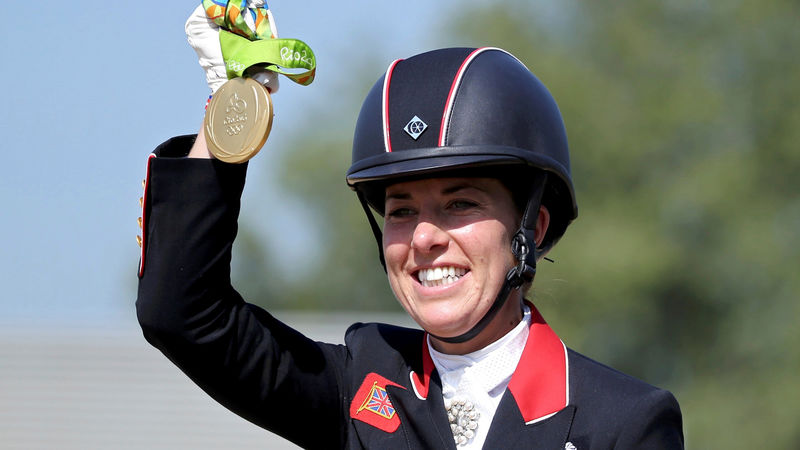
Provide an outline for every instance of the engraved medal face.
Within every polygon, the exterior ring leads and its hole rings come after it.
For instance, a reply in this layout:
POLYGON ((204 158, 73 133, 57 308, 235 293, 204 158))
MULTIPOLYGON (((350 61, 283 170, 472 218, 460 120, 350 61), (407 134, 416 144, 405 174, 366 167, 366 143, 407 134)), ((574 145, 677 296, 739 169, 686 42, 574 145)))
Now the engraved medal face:
POLYGON ((257 154, 263 146, 271 130, 273 115, 271 98, 266 88, 252 79, 239 77, 227 81, 213 96, 207 108, 204 123, 207 145, 213 155, 224 162, 237 163, 245 162, 257 154))

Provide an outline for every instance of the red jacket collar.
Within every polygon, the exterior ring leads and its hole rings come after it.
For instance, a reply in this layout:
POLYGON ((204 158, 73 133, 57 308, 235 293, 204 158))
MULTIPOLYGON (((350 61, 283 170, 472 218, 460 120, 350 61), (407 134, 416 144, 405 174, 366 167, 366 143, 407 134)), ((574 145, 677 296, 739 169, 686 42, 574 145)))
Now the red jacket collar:
POLYGON ((569 401, 568 362, 565 346, 545 321, 539 312, 532 304, 528 303, 531 310, 531 324, 528 338, 518 365, 511 379, 508 387, 516 401, 526 424, 534 423, 549 417, 567 406, 569 401))
MULTIPOLYGON (((569 400, 568 363, 565 346, 545 321, 533 304, 526 302, 531 310, 531 324, 528 338, 518 365, 507 387, 516 401, 523 418, 527 424, 535 423, 551 416, 567 406, 569 400)), ((427 333, 422 338, 423 370, 421 374, 413 371, 410 373, 411 383, 415 394, 421 399, 426 399, 429 391, 431 374, 434 369, 434 364, 427 345, 427 333)))

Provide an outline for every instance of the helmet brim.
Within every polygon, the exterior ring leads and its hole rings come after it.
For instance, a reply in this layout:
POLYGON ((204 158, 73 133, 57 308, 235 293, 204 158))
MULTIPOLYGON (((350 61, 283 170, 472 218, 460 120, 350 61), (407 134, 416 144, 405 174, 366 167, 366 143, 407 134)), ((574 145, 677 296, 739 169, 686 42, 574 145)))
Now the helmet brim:
POLYGON ((358 183, 377 181, 389 181, 395 179, 421 176, 430 173, 453 171, 468 168, 508 164, 533 166, 545 170, 560 173, 565 170, 559 163, 544 155, 538 155, 529 151, 505 146, 461 146, 457 147, 444 147, 417 149, 393 153, 383 153, 354 163, 349 170, 346 177, 348 185, 354 189, 358 183))

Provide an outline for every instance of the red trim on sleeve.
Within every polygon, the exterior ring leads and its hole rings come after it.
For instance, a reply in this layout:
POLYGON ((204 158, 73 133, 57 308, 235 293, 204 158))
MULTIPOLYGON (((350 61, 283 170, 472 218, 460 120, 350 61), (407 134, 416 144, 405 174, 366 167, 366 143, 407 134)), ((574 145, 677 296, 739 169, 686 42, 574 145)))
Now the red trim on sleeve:
POLYGON ((155 154, 151 153, 148 157, 146 165, 146 172, 144 189, 143 190, 141 212, 142 223, 141 236, 140 261, 138 276, 141 278, 143 275, 144 269, 146 242, 147 218, 145 213, 148 205, 148 192, 150 180, 150 169, 152 160, 157 157, 155 154))

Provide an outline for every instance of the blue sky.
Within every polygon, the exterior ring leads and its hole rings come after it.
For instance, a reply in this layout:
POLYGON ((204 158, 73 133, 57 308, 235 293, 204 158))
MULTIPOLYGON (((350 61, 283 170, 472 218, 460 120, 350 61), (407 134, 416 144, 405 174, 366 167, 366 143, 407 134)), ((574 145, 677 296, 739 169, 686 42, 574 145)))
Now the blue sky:
MULTIPOLYGON (((138 258, 136 217, 146 156, 158 143, 171 136, 198 130, 208 89, 193 52, 186 42, 182 26, 195 2, 160 2, 158 11, 136 6, 147 2, 125 2, 132 7, 100 10, 97 3, 79 0, 61 8, 40 8, 22 20, 6 21, 0 32, 2 100, 0 104, 0 125, 3 160, 0 195, 4 211, 0 225, 5 240, 0 253, 0 323, 83 323, 132 317, 138 258)), ((462 3, 453 0, 388 2, 299 2, 288 0, 270 2, 282 37, 300 37, 314 48, 318 62, 318 79, 307 89, 285 81, 274 102, 279 119, 267 145, 284 146, 291 126, 280 127, 300 115, 304 108, 335 101, 337 86, 347 74, 346 65, 355 65, 367 55, 389 61, 436 47, 459 44, 442 40, 436 20, 446 9, 462 3)), ((257 158, 250 168, 249 182, 268 187, 268 168, 257 158)), ((273 219, 281 226, 291 226, 293 218, 278 215, 273 219)))

